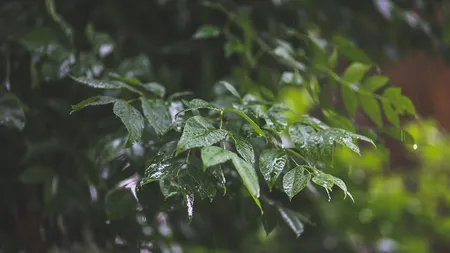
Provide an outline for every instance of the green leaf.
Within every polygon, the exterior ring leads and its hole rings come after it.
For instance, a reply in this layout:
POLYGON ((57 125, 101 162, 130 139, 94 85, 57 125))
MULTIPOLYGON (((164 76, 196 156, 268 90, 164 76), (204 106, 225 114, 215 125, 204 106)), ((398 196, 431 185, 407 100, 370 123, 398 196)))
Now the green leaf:
POLYGON ((95 96, 84 100, 77 104, 71 106, 72 111, 69 113, 72 113, 83 109, 89 106, 103 105, 108 104, 114 103, 118 101, 118 99, 113 97, 105 96, 95 96))
POLYGON ((144 88, 146 90, 162 98, 163 96, 164 98, 166 90, 165 87, 158 83, 154 82, 149 82, 151 83, 146 83, 142 85, 144 88))
POLYGON ((226 189, 227 191, 226 184, 226 179, 222 168, 220 167, 222 166, 214 166, 210 168, 209 167, 208 171, 218 182, 220 186, 224 191, 224 196, 226 193, 226 189))
POLYGON ((82 84, 89 86, 93 88, 104 89, 119 89, 123 87, 123 86, 115 82, 100 80, 92 79, 84 77, 77 77, 71 76, 72 79, 82 84))
POLYGON ((219 83, 223 84, 226 89, 236 97, 240 99, 242 98, 238 91, 236 89, 233 85, 226 81, 222 81, 219 83))
POLYGON ((175 173, 180 170, 182 164, 178 162, 164 160, 160 160, 157 158, 155 159, 154 159, 146 169, 144 173, 144 175, 141 181, 141 185, 144 185, 155 181, 160 180, 164 177, 175 173))
POLYGON ((188 177, 185 176, 181 179, 185 188, 192 189, 200 195, 201 199, 208 198, 211 202, 216 195, 217 191, 214 178, 212 177, 210 173, 204 173, 200 168, 190 165, 183 171, 188 177))
POLYGON ((294 144, 300 147, 305 145, 310 135, 315 133, 315 130, 311 127, 300 123, 296 123, 289 126, 289 134, 294 144))
POLYGON ((375 75, 377 76, 371 76, 365 79, 362 84, 361 87, 365 90, 369 91, 374 92, 386 85, 389 80, 389 78, 385 76, 375 75))
POLYGON ((20 100, 12 93, 6 93, 0 96, 0 125, 3 125, 7 127, 15 128, 21 131, 25 128, 25 114, 22 108, 20 100))
POLYGON ((186 150, 199 147, 210 146, 224 139, 227 135, 227 131, 220 129, 215 129, 213 125, 204 118, 200 116, 194 116, 187 120, 180 140, 178 144, 177 150, 177 154, 178 154, 186 150))
POLYGON ((264 137, 266 137, 265 133, 262 130, 256 123, 243 112, 239 110, 232 108, 226 108, 222 110, 225 112, 231 112, 235 113, 239 115, 249 122, 252 126, 255 132, 260 135, 264 137))
POLYGON ((271 107, 267 113, 266 123, 269 128, 279 133, 280 133, 285 130, 288 125, 287 119, 285 113, 290 110, 285 106, 281 104, 276 104, 271 107))
POLYGON ((251 143, 241 136, 237 135, 231 135, 231 136, 235 142, 235 146, 237 151, 241 156, 244 160, 253 165, 255 164, 255 158, 253 146, 252 147, 251 143))
POLYGON ((271 190, 276 181, 282 172, 285 166, 287 161, 287 157, 283 151, 274 149, 269 149, 263 151, 260 156, 259 161, 259 167, 262 174, 270 189, 271 190))
POLYGON ((357 97, 355 91, 345 85, 341 85, 341 94, 343 101, 345 107, 348 113, 353 117, 356 113, 358 105, 357 97))
POLYGON ((357 62, 356 63, 352 63, 345 71, 342 77, 343 80, 351 84, 360 82, 366 73, 370 68, 370 66, 357 62))
POLYGON ((344 193, 344 199, 345 199, 347 195, 351 198, 354 203, 354 201, 353 196, 348 191, 347 187, 345 183, 342 179, 335 177, 334 176, 334 181, 335 185, 337 185, 344 193))
POLYGON ((262 224, 267 236, 276 228, 277 224, 277 216, 278 216, 277 212, 277 208, 275 204, 273 203, 266 203, 269 201, 262 201, 262 207, 264 211, 264 213, 262 217, 262 224))
POLYGON ((53 170, 51 168, 43 166, 31 166, 33 167, 29 167, 24 171, 20 174, 19 179, 22 183, 29 184, 36 184, 43 183, 48 180, 52 178, 55 174, 53 170))
POLYGON ((334 45, 342 55, 351 60, 361 62, 365 64, 371 64, 372 60, 360 49, 352 42, 341 36, 337 35, 332 37, 332 42, 334 45))
POLYGON ((260 195, 260 188, 257 174, 255 170, 250 164, 246 162, 242 159, 236 156, 232 158, 232 161, 244 184, 253 198, 255 202, 262 211, 261 205, 258 199, 260 195))
POLYGON ((149 123, 155 130, 158 135, 161 136, 168 131, 172 124, 172 120, 170 112, 168 107, 163 100, 148 100, 143 97, 140 97, 143 113, 145 117, 149 123))
POLYGON ((304 226, 302 222, 303 217, 302 216, 302 215, 298 213, 283 207, 278 207, 278 211, 280 215, 283 220, 295 234, 298 238, 304 231, 304 226))
POLYGON ((219 108, 212 104, 204 100, 200 99, 193 99, 190 101, 183 100, 183 102, 188 108, 183 110, 177 114, 192 110, 205 109, 215 110, 219 110, 219 108))
POLYGON ((201 157, 205 168, 211 167, 219 164, 224 163, 229 160, 230 160, 237 155, 232 152, 227 150, 216 146, 209 146, 207 147, 203 147, 201 151, 201 157))
POLYGON ((144 126, 144 120, 140 112, 136 109, 123 100, 118 100, 120 101, 115 102, 113 109, 114 114, 119 117, 125 126, 129 134, 128 140, 126 144, 125 143, 125 148, 131 147, 134 144, 138 142, 141 138, 143 132, 144 126))
POLYGON ((111 190, 106 194, 105 201, 105 210, 109 219, 116 220, 124 218, 130 216, 136 212, 137 202, 134 197, 132 193, 129 189, 123 188, 116 188, 111 190))
POLYGON ((323 173, 320 173, 313 176, 312 181, 316 184, 325 188, 329 190, 331 190, 335 183, 334 177, 332 175, 323 173))
POLYGON ((178 178, 176 174, 170 174, 168 175, 163 177, 159 180, 159 184, 162 195, 167 199, 175 195, 180 193, 182 190, 181 186, 179 185, 178 178))
POLYGON ((393 124, 394 126, 399 127, 400 123, 400 120, 398 115, 392 107, 392 106, 389 102, 385 101, 382 101, 381 103, 386 116, 389 122, 393 124))
POLYGON ((211 25, 201 25, 203 26, 199 27, 195 34, 193 36, 194 39, 203 39, 208 38, 215 37, 219 36, 220 32, 220 30, 218 27, 211 25))
POLYGON ((358 94, 359 102, 360 103, 363 110, 369 118, 370 119, 379 127, 383 126, 382 125, 382 116, 380 106, 378 102, 373 96, 369 95, 362 94, 358 94))
POLYGON ((338 51, 335 47, 333 50, 333 51, 328 60, 330 68, 331 69, 335 69, 336 65, 337 65, 338 57, 338 51))
POLYGON ((288 196, 290 200, 302 190, 308 183, 311 179, 311 174, 306 174, 305 176, 305 170, 302 166, 298 166, 286 173, 283 178, 283 187, 285 192, 288 196))

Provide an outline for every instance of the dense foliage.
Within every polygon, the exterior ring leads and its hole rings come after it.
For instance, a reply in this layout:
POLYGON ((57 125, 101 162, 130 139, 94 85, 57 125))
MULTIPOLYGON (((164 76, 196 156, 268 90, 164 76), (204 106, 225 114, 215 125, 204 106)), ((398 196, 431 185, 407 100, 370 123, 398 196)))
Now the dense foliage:
MULTIPOLYGON (((385 216, 393 222, 399 219, 401 207, 395 203, 405 203, 399 177, 384 179, 380 172, 366 182, 369 187, 353 183, 354 171, 347 171, 351 164, 365 161, 380 171, 386 156, 381 140, 383 134, 412 145, 412 137, 400 128, 400 116, 416 114, 411 101, 381 73, 373 59, 351 41, 357 41, 364 49, 379 52, 375 42, 366 43, 358 26, 349 28, 344 23, 360 20, 360 11, 345 16, 345 11, 361 8, 361 13, 369 16, 377 12, 373 6, 349 1, 263 1, 259 4, 225 1, 210 3, 182 1, 130 1, 126 7, 119 1, 73 1, 66 6, 47 0, 45 2, 9 1, 1 7, 0 21, 15 21, 16 29, 3 28, 8 39, 2 44, 5 57, 4 80, 0 95, 1 152, 6 155, 2 157, 1 194, 2 250, 9 252, 24 249, 30 252, 60 251, 64 249, 76 252, 202 252, 321 252, 325 249, 343 252, 354 250, 355 241, 370 248, 380 237, 376 231, 370 235, 352 222, 357 215, 365 224, 386 218, 382 215, 387 199, 392 203, 385 216), (383 185, 387 182, 401 193, 391 198, 383 194, 383 185), (354 118, 362 113, 373 122, 372 127, 355 124, 354 118), (366 206, 370 191, 376 191, 381 202, 366 206), (335 196, 349 197, 357 203, 330 198, 335 196), (260 236, 263 228, 269 236, 260 236), (363 240, 354 235, 368 235, 363 240)), ((416 19, 419 29, 433 39, 440 39, 424 20, 416 19)), ((406 11, 392 7, 394 17, 413 22, 406 11)), ((383 224, 383 236, 414 243, 414 237, 394 237, 383 224)), ((387 30, 377 33, 377 40, 386 41, 387 30)))

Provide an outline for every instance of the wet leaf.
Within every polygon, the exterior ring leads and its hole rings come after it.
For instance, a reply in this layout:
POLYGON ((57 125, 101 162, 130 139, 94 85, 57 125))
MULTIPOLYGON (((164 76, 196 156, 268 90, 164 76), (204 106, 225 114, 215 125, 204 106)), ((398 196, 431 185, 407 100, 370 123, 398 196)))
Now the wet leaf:
POLYGON ((220 129, 215 129, 213 125, 208 121, 204 118, 200 116, 195 116, 188 119, 185 126, 180 140, 178 144, 177 153, 178 154, 186 150, 199 147, 210 146, 224 139, 227 135, 227 131, 220 129))
POLYGON ((249 163, 253 165, 255 164, 255 156, 253 147, 250 142, 241 136, 237 135, 233 135, 231 136, 235 142, 235 146, 237 151, 242 158, 249 163))
POLYGON ((239 110, 231 108, 226 108, 225 107, 224 112, 232 112, 237 114, 244 118, 244 119, 250 123, 253 128, 255 132, 256 133, 260 135, 265 137, 266 136, 265 134, 259 126, 250 118, 243 112, 239 110))
POLYGON ((236 156, 236 154, 220 147, 213 146, 209 146, 207 147, 203 147, 201 151, 201 156, 204 166, 204 168, 212 167, 213 166, 218 165, 232 159, 232 158, 236 156))
POLYGON ((105 96, 97 96, 93 97, 86 99, 75 105, 72 105, 71 108, 72 109, 71 113, 81 110, 89 106, 104 105, 114 103, 118 101, 118 99, 113 97, 105 96))
POLYGON ((283 207, 278 207, 278 211, 280 215, 283 220, 295 234, 298 238, 304 231, 304 226, 301 220, 302 220, 302 215, 298 213, 283 207))
POLYGON ((345 183, 342 179, 335 177, 334 176, 334 181, 335 185, 337 185, 344 193, 344 200, 347 196, 347 195, 351 198, 354 203, 354 200, 352 196, 348 191, 347 187, 345 183))
POLYGON ((183 102, 188 108, 179 113, 184 112, 192 110, 205 109, 215 110, 219 110, 219 108, 218 108, 214 105, 213 104, 201 99, 193 99, 190 101, 186 101, 184 100, 183 102))
POLYGON ((119 84, 114 82, 109 81, 92 79, 84 77, 75 77, 71 76, 72 79, 82 84, 89 86, 93 88, 104 89, 119 89, 123 87, 119 84))
POLYGON ((331 190, 335 183, 334 177, 332 175, 323 173, 320 173, 313 176, 312 181, 316 184, 325 188, 331 190))
POLYGON ((55 174, 53 170, 51 168, 43 166, 31 166, 33 167, 29 167, 24 171, 20 174, 19 179, 22 183, 29 184, 36 184, 43 183, 48 180, 52 178, 55 174))
POLYGON ((298 123, 289 126, 289 134, 293 143, 300 147, 304 146, 307 142, 308 139, 310 135, 315 133, 315 131, 312 127, 298 123))
POLYGON ((285 192, 288 196, 290 200, 302 190, 308 183, 311 179, 311 174, 306 174, 305 176, 305 170, 302 166, 298 166, 286 173, 283 178, 283 187, 285 192))
POLYGON ((282 172, 285 166, 287 161, 287 157, 283 151, 274 149, 263 150, 259 159, 259 167, 262 174, 270 189, 271 190, 276 181, 282 172))
POLYGON ((236 156, 232 158, 232 161, 244 184, 253 198, 255 202, 262 211, 261 205, 258 199, 260 195, 260 188, 257 174, 255 168, 253 167, 242 159, 236 156))
POLYGON ((113 109, 114 114, 119 117, 125 126, 129 134, 127 143, 125 144, 125 148, 130 147, 134 144, 140 141, 143 132, 144 126, 144 120, 140 112, 132 106, 122 100, 118 100, 120 101, 115 102, 113 109))
POLYGON ((6 93, 0 96, 0 125, 3 125, 7 127, 15 128, 21 131, 25 128, 25 114, 22 108, 20 100, 12 93, 6 93))
POLYGON ((268 110, 267 115, 266 122, 269 128, 279 133, 285 130, 288 125, 287 119, 285 113, 290 110, 285 106, 280 104, 275 104, 268 110))
POLYGON ((149 59, 147 55, 143 54, 140 54, 134 57, 125 59, 121 61, 121 63, 117 69, 117 73, 125 77, 138 77, 142 78, 147 81, 152 75, 151 70, 151 64, 149 59))
POLYGON ((143 113, 145 117, 149 123, 155 130, 158 135, 161 136, 168 131, 172 124, 172 118, 170 113, 169 108, 163 100, 156 100, 154 99, 150 100, 143 98, 145 97, 140 97, 142 108, 143 113))
POLYGON ((199 27, 195 34, 193 36, 194 39, 202 39, 215 37, 219 36, 220 32, 220 30, 218 27, 211 25, 201 25, 203 26, 199 27))
POLYGON ((160 160, 156 159, 151 162, 149 166, 145 169, 144 175, 141 181, 141 185, 145 185, 145 184, 159 180, 160 180, 166 176, 173 174, 180 170, 181 164, 177 162, 164 160, 160 160))

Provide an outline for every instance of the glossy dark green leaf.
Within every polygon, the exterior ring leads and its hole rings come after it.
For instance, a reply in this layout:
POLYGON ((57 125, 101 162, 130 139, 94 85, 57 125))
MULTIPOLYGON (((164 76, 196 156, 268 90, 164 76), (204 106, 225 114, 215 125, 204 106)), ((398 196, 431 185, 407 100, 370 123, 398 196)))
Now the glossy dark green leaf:
POLYGON ((170 174, 168 175, 163 177, 159 180, 159 184, 162 195, 167 199, 171 197, 180 193, 181 193, 182 189, 178 181, 178 178, 176 174, 170 174))
POLYGON ((249 163, 253 165, 255 164, 255 156, 253 147, 250 142, 241 136, 237 135, 233 135, 231 136, 235 142, 235 146, 237 151, 242 158, 249 163))
POLYGON ((294 211, 282 207, 278 207, 278 211, 280 215, 283 220, 295 234, 298 238, 304 231, 304 226, 302 222, 302 215, 294 211))
POLYGON ((257 174, 255 168, 253 167, 242 159, 236 156, 232 158, 232 161, 244 184, 253 198, 255 202, 262 211, 261 205, 258 199, 260 195, 260 188, 257 174))
POLYGON ((232 159, 232 158, 236 156, 237 155, 232 152, 227 150, 220 147, 214 146, 210 146, 206 147, 203 147, 201 151, 201 157, 203 162, 204 168, 212 167, 213 166, 218 165, 232 159))
POLYGON ((267 114, 266 123, 269 128, 279 133, 285 130, 288 125, 287 118, 285 114, 285 113, 290 110, 285 106, 281 104, 275 104, 268 110, 267 114))
POLYGON ((356 63, 352 63, 345 71, 342 77, 343 80, 351 84, 360 82, 366 73, 370 68, 370 66, 357 62, 356 63))
POLYGON ((144 185, 155 181, 160 180, 164 177, 175 173, 180 170, 181 164, 177 162, 171 161, 170 161, 153 160, 146 169, 143 177, 141 181, 141 185, 144 185))
POLYGON ((358 104, 357 95, 356 97, 356 92, 350 88, 346 85, 341 85, 341 94, 344 105, 348 113, 353 117, 355 114, 357 110, 358 104))
POLYGON ((109 219, 114 220, 122 219, 131 215, 136 212, 137 202, 134 197, 132 193, 129 189, 123 188, 116 188, 111 190, 106 194, 105 201, 105 210, 107 215, 109 219))
POLYGON ((378 102, 373 96, 369 95, 362 94, 358 94, 359 102, 362 108, 365 113, 378 127, 382 127, 382 115, 379 103, 378 102))
POLYGON ((192 99, 191 101, 187 101, 183 100, 183 102, 187 107, 188 108, 184 110, 180 112, 180 113, 192 110, 205 109, 216 110, 216 111, 220 109, 214 105, 213 104, 201 99, 192 99))
POLYGON ((71 113, 81 110, 89 106, 103 105, 108 104, 114 103, 119 100, 118 99, 113 97, 105 96, 97 96, 93 97, 86 99, 75 105, 72 105, 71 108, 72 109, 71 113))
POLYGON ((22 183, 29 184, 36 184, 43 183, 48 180, 52 178, 55 174, 54 170, 48 167, 42 166, 31 166, 33 167, 29 167, 24 171, 20 174, 19 179, 22 183))
POLYGON ((143 113, 145 117, 148 121, 151 126, 155 129, 156 133, 160 136, 167 132, 169 128, 170 128, 172 124, 172 120, 169 108, 163 100, 148 100, 143 97, 140 97, 143 113))
POLYGON ((212 177, 210 173, 205 173, 202 169, 191 165, 182 171, 188 176, 181 179, 183 182, 185 187, 192 190, 200 195, 201 199, 207 198, 212 202, 217 192, 216 186, 216 182, 214 177, 212 177))
POLYGON ((23 111, 20 100, 14 94, 10 93, 6 93, 0 96, 0 125, 3 125, 7 127, 15 128, 21 131, 24 129, 26 120, 24 111, 23 111))
POLYGON ((332 38, 332 42, 339 52, 340 53, 348 59, 366 64, 371 64, 372 60, 359 48, 352 42, 345 38, 339 35, 337 35, 332 38))
POLYGON ((200 116, 195 116, 188 119, 185 126, 180 140, 178 144, 177 150, 177 154, 178 154, 186 150, 199 147, 210 146, 224 139, 227 135, 227 131, 220 129, 215 129, 213 125, 208 121, 204 118, 200 116))
POLYGON ((199 27, 195 34, 193 36, 194 39, 203 39, 208 38, 215 37, 219 36, 220 32, 220 30, 218 27, 211 25, 204 25, 200 27, 199 27))
POLYGON ((252 126, 255 132, 260 135, 265 137, 266 136, 265 134, 259 126, 249 117, 243 112, 239 110, 232 108, 226 108, 225 107, 224 112, 231 112, 235 113, 239 115, 249 122, 252 126))
POLYGON ((374 92, 378 90, 387 84, 389 80, 389 78, 385 76, 378 76, 380 75, 376 76, 371 76, 367 78, 362 82, 362 86, 361 87, 365 90, 369 91, 374 92))
POLYGON ((209 168, 208 171, 216 180, 221 188, 223 189, 225 196, 227 188, 226 187, 226 182, 227 182, 225 177, 224 172, 221 166, 217 165, 209 168))
POLYGON ((114 82, 103 80, 99 80, 83 77, 75 77, 71 76, 72 79, 82 84, 89 86, 93 88, 104 89, 119 89, 124 87, 119 84, 114 82))
POLYGON ((262 152, 259 161, 259 167, 262 174, 270 189, 271 190, 276 181, 282 172, 285 166, 287 161, 287 157, 283 151, 274 149, 267 149, 262 152))
POLYGON ((290 200, 296 195, 304 188, 305 188, 308 183, 311 179, 311 174, 305 174, 305 170, 302 166, 298 166, 286 173, 283 178, 283 185, 284 191, 288 196, 290 200))
POLYGON ((308 139, 311 134, 315 133, 315 130, 311 127, 300 123, 296 123, 289 126, 289 134, 294 144, 298 146, 304 146, 307 142, 308 139))
POLYGON ((113 109, 114 114, 119 117, 125 126, 129 134, 127 144, 126 142, 125 148, 130 147, 134 144, 140 141, 143 132, 144 126, 144 119, 140 112, 132 106, 125 101, 121 100, 115 102, 113 109))

